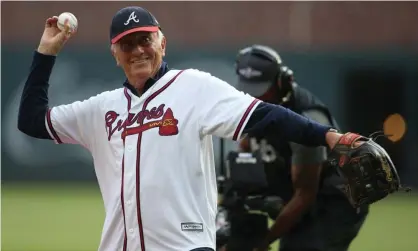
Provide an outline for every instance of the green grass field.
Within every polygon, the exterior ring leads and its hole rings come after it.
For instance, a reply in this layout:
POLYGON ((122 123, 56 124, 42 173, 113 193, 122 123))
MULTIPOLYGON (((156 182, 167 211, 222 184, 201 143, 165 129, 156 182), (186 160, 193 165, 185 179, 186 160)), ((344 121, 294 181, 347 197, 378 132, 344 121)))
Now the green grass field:
MULTIPOLYGON (((48 185, 30 184, 2 184, 1 192, 2 196, 1 234, 2 240, 1 251, 92 251, 97 250, 104 216, 104 209, 97 185, 76 183, 63 185, 52 184, 48 185)), ((396 194, 372 206, 370 216, 361 232, 351 247, 350 251, 418 251, 418 194, 396 194)))

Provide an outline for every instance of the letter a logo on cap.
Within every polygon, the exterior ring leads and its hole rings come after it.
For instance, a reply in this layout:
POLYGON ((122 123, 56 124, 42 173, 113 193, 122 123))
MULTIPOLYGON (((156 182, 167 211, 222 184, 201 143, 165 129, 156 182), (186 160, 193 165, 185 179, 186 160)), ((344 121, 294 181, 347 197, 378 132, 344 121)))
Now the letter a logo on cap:
POLYGON ((129 24, 131 20, 137 23, 139 23, 139 19, 138 21, 136 14, 135 16, 135 12, 132 12, 127 20, 124 24, 124 25, 128 25, 129 24))

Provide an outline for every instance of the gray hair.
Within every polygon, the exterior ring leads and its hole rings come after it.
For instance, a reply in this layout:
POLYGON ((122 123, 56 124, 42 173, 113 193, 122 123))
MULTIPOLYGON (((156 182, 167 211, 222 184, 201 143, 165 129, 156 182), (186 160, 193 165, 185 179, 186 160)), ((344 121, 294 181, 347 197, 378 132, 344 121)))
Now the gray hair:
POLYGON ((158 30, 157 35, 158 38, 160 43, 161 43, 163 38, 164 38, 164 35, 161 30, 158 30))

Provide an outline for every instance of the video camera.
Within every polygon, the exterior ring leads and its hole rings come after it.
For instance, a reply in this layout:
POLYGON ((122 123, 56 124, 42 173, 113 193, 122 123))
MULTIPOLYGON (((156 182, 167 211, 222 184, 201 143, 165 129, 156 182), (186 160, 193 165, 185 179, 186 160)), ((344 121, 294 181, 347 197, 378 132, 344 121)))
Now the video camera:
POLYGON ((257 246, 267 233, 268 229, 268 218, 276 218, 282 208, 283 203, 279 196, 268 196, 268 181, 266 177, 265 169, 259 152, 246 153, 231 151, 227 156, 223 175, 218 176, 218 184, 220 193, 222 197, 217 216, 217 248, 227 244, 227 251, 233 251, 237 250, 242 251, 251 250, 257 246))

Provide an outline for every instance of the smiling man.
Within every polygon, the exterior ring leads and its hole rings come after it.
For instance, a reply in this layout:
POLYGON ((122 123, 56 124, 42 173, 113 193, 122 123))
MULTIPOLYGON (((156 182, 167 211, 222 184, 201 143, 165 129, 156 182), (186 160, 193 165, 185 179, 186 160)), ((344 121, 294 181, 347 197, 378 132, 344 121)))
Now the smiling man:
POLYGON ((150 12, 140 7, 126 7, 117 12, 112 21, 110 29, 111 51, 118 65, 124 71, 126 78, 121 88, 101 93, 86 100, 48 108, 48 94, 49 78, 57 56, 67 40, 73 35, 66 30, 60 31, 57 26, 57 17, 48 18, 23 91, 19 110, 18 127, 23 133, 36 138, 53 140, 57 143, 78 144, 87 149, 93 156, 95 170, 103 199, 106 213, 99 251, 132 250, 152 251, 163 250, 215 250, 215 218, 217 207, 217 192, 212 141, 212 135, 237 141, 243 135, 253 132, 277 133, 282 139, 313 146, 323 145, 333 148, 342 135, 336 132, 329 126, 324 126, 277 105, 265 103, 247 94, 238 91, 227 83, 205 72, 193 69, 179 70, 170 69, 164 61, 166 40, 156 19, 150 12))

